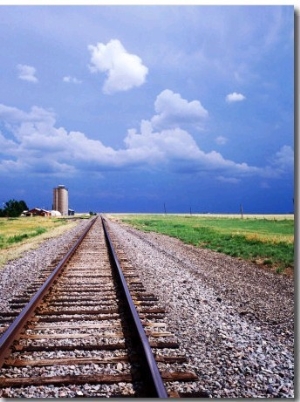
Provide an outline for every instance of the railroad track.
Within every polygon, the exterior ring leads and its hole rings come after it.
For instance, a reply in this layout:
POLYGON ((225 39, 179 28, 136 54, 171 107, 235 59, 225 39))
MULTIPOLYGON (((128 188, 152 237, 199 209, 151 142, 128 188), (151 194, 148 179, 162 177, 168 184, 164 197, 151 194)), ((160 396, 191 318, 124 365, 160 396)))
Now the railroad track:
POLYGON ((129 264, 120 245, 115 245, 105 218, 96 216, 82 235, 56 266, 45 271, 35 284, 29 286, 28 291, 11 301, 11 310, 15 309, 16 313, 0 314, 0 323, 13 321, 5 330, 0 339, 0 397, 7 397, 127 397, 198 397, 202 395, 185 392, 186 387, 198 379, 194 372, 188 369, 186 358, 181 351, 175 336, 168 331, 164 322, 165 311, 153 293, 147 292, 140 281, 137 270, 129 264))

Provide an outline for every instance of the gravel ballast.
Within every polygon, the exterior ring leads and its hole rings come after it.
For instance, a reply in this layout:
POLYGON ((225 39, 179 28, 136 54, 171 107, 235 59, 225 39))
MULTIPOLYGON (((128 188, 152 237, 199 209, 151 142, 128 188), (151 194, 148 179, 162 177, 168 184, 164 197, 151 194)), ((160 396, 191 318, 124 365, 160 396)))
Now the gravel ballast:
MULTIPOLYGON (((155 294, 167 311, 165 319, 168 329, 176 335, 182 352, 187 355, 189 363, 198 376, 199 389, 205 390, 211 398, 294 398, 294 282, 292 278, 268 272, 255 265, 218 253, 184 244, 178 240, 154 233, 144 233, 119 222, 109 220, 109 228, 114 237, 123 248, 130 263, 137 268, 142 282, 148 291, 155 294)), ((9 262, 0 272, 0 307, 3 312, 9 310, 9 299, 22 292, 30 282, 36 278, 43 266, 49 264, 87 225, 87 221, 81 221, 75 228, 57 238, 46 241, 37 249, 27 252, 22 258, 9 262)))
POLYGON ((294 282, 292 278, 265 271, 254 264, 243 261, 218 253, 184 244, 179 240, 155 233, 144 233, 126 225, 110 221, 110 229, 123 248, 131 264, 137 267, 144 285, 149 291, 153 292, 166 307, 168 329, 177 335, 181 350, 185 351, 190 363, 199 377, 200 386, 213 398, 276 398, 294 398, 294 282))
POLYGON ((79 220, 77 225, 75 227, 59 236, 45 241, 38 248, 31 250, 25 252, 22 257, 8 262, 0 271, 0 311, 9 311, 9 300, 23 292, 39 275, 45 267, 50 266, 52 262, 60 256, 67 252, 68 248, 77 237, 81 234, 88 224, 90 220, 79 220))

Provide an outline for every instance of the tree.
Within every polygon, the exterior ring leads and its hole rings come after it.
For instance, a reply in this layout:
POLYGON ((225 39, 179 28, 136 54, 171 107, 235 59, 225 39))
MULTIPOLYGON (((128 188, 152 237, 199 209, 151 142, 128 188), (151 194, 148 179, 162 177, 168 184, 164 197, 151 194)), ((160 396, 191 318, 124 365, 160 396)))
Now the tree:
POLYGON ((15 200, 16 199, 12 199, 4 203, 4 208, 2 209, 0 209, 0 216, 3 217, 17 217, 21 215, 21 214, 24 210, 28 210, 27 204, 23 200, 19 201, 15 200))

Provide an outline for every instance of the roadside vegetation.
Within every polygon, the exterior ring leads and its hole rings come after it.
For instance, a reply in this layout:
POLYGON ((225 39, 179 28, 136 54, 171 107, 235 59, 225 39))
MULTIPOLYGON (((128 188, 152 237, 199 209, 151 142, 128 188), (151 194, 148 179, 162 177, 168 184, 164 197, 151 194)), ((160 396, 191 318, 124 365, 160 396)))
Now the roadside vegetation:
POLYGON ((208 249, 227 254, 233 257, 248 260, 272 270, 278 273, 292 273, 294 266, 294 219, 276 219, 276 216, 270 219, 262 218, 254 218, 248 217, 243 219, 236 217, 210 217, 187 215, 125 215, 118 218, 124 222, 144 231, 149 231, 156 232, 175 237, 188 244, 208 249))
POLYGON ((23 211, 28 209, 26 202, 24 200, 18 201, 14 199, 12 199, 2 204, 4 208, 0 208, 0 217, 16 217, 20 216, 23 211))
POLYGON ((29 249, 37 247, 41 242, 49 238, 55 237, 72 228, 77 224, 76 220, 72 218, 60 218, 38 217, 18 217, 16 218, 0 218, 0 268, 9 260, 19 257, 21 254, 29 249))
POLYGON ((42 234, 50 230, 67 223, 67 219, 56 218, 34 217, 21 217, 17 218, 0 218, 0 249, 6 248, 10 246, 23 241, 42 234))

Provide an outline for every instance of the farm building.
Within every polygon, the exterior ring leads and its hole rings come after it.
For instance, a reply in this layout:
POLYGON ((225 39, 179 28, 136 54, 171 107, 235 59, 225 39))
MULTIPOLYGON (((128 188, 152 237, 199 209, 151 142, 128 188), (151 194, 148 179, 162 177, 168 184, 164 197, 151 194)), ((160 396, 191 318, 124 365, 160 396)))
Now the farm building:
POLYGON ((51 212, 44 209, 38 208, 34 208, 23 212, 23 215, 28 216, 42 216, 49 217, 51 216, 51 212))
POLYGON ((54 217, 59 217, 63 215, 58 211, 56 210, 51 210, 51 216, 54 217))

